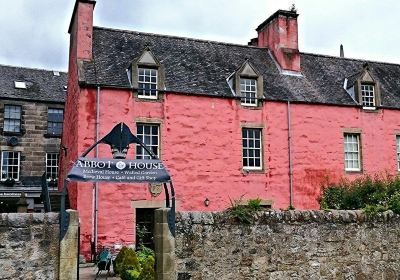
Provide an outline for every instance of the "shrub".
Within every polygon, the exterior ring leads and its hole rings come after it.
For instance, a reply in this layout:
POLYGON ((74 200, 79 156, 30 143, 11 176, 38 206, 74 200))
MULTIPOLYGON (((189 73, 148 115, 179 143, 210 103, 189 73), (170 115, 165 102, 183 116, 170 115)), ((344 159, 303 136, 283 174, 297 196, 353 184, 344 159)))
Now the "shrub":
POLYGON ((240 222, 246 224, 250 224, 253 222, 253 218, 254 212, 259 211, 261 208, 261 199, 258 198, 254 199, 249 199, 247 203, 247 205, 242 203, 242 200, 243 196, 238 200, 230 200, 231 202, 231 206, 228 210, 231 216, 232 217, 236 219, 240 222))
MULTIPOLYGON (((140 267, 138 259, 134 250, 130 248, 128 248, 124 246, 121 250, 117 256, 115 260, 115 267, 114 269, 115 273, 120 274, 122 279, 125 280, 123 277, 125 271, 130 270, 137 270, 140 274, 140 267)), ((129 277, 125 279, 133 279, 129 277)))
POLYGON ((392 210, 396 213, 400 213, 400 176, 393 176, 387 175, 385 176, 375 176, 374 178, 367 176, 357 179, 353 181, 343 180, 336 184, 331 184, 323 187, 320 199, 320 205, 321 209, 364 209, 366 214, 371 215, 388 210, 392 210))
POLYGON ((156 274, 154 268, 155 260, 154 251, 142 245, 137 253, 133 250, 126 247, 123 247, 115 260, 116 266, 113 270, 118 274, 119 274, 122 280, 155 280, 156 274))

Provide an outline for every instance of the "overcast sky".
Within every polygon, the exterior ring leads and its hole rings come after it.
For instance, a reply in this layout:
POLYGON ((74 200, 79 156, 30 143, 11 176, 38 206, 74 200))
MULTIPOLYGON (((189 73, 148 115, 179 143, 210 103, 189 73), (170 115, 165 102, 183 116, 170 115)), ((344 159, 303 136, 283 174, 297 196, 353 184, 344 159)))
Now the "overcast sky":
MULTIPOLYGON (((243 44, 247 44, 248 40, 256 36, 255 28, 270 15, 278 9, 288 9, 294 2, 299 12, 299 51, 339 56, 339 45, 343 43, 346 57, 358 58, 385 62, 400 63, 400 0, 334 0, 329 1, 317 0, 172 0, 98 0, 95 9, 94 25, 100 26, 204 39, 243 44)), ((0 64, 62 70, 67 70, 69 36, 67 32, 75 0, 0 0, 0 64)))

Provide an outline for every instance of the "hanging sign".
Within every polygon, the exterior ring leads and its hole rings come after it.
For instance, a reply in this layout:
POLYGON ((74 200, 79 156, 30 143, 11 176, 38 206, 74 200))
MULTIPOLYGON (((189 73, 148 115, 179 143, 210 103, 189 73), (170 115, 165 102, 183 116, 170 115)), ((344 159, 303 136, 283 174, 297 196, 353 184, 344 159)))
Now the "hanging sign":
POLYGON ((75 163, 73 167, 66 177, 71 181, 100 182, 123 182, 130 183, 134 182, 138 183, 145 182, 166 182, 170 181, 170 177, 167 172, 162 162, 158 159, 138 160, 106 159, 80 157, 75 163))
POLYGON ((0 197, 19 197, 21 196, 21 192, 0 192, 0 197))

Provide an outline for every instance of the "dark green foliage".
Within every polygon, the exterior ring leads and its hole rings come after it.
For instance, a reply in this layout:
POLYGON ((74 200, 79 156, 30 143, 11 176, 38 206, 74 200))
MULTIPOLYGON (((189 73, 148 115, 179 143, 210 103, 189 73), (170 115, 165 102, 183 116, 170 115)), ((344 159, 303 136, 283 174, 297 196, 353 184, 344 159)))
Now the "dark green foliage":
POLYGON ((140 278, 137 279, 144 280, 154 280, 156 276, 154 267, 155 263, 155 255, 153 250, 142 245, 140 249, 137 254, 138 255, 141 268, 140 278))
POLYGON ((257 198, 248 200, 247 204, 243 204, 242 201, 242 197, 238 200, 231 201, 231 206, 228 210, 231 216, 232 217, 236 219, 240 222, 246 224, 250 224, 254 221, 254 216, 253 216, 255 212, 261 210, 261 199, 257 198))
POLYGON ((261 209, 261 199, 259 198, 255 198, 257 199, 249 199, 247 204, 250 209, 254 211, 260 211, 261 209))
MULTIPOLYGON (((130 270, 135 270, 140 271, 140 267, 138 259, 136 254, 134 250, 130 248, 128 248, 124 246, 119 253, 116 258, 115 262, 116 266, 114 269, 116 273, 121 274, 121 278, 124 280, 123 276, 125 271, 130 270)), ((129 277, 125 279, 130 279, 129 277)))
POLYGON ((115 272, 119 274, 122 280, 155 280, 155 273, 154 266, 155 262, 154 251, 142 245, 137 253, 133 250, 126 247, 123 247, 118 255, 117 254, 115 272))
POLYGON ((328 184, 327 186, 323 186, 320 201, 320 205, 321 209, 364 209, 366 214, 371 215, 388 210, 392 210, 396 213, 400 213, 400 176, 377 176, 373 178, 369 176, 362 177, 353 181, 343 180, 337 184, 328 184))

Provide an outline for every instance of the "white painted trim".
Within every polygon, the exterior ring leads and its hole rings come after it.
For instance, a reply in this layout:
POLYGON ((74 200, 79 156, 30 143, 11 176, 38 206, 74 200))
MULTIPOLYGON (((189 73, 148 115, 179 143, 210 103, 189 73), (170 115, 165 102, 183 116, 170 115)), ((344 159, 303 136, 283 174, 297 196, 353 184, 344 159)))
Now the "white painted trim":
MULTIPOLYGON (((233 72, 233 73, 229 75, 226 79, 226 81, 234 97, 235 95, 236 97, 236 94, 234 88, 233 89, 229 82, 235 74, 235 72, 233 72)), ((232 84, 233 86, 233 83, 232 84)))

